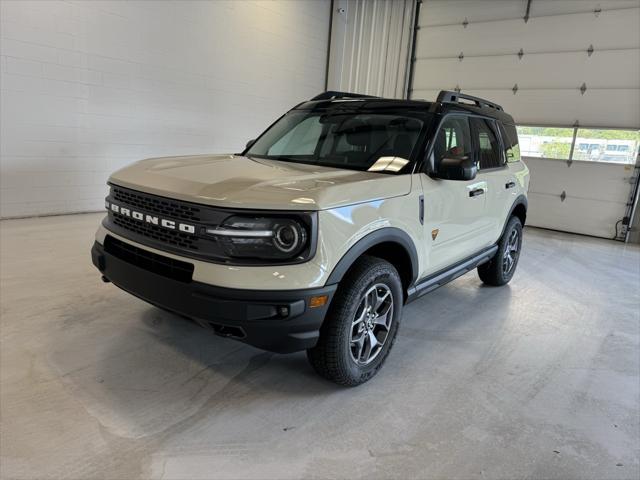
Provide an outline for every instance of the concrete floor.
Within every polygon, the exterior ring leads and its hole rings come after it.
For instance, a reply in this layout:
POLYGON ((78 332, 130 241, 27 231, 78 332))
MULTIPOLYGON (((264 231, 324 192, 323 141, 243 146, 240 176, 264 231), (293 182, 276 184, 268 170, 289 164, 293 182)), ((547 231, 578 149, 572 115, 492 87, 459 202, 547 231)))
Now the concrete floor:
POLYGON ((640 364, 640 248, 608 241, 527 228, 524 250, 515 280, 505 288, 484 288, 475 274, 470 274, 408 306, 396 346, 380 375, 357 389, 341 389, 313 375, 304 354, 275 355, 208 334, 193 324, 152 307, 101 281, 88 256, 99 214, 5 221, 1 222, 1 478, 135 479, 140 478, 559 478, 637 478, 640 474, 639 376, 640 364))

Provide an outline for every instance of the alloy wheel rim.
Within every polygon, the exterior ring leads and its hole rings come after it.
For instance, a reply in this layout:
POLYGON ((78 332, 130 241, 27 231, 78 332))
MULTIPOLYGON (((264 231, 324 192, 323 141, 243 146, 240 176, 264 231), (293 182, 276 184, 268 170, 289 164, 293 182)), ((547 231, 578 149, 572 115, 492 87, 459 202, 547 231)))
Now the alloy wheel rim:
POLYGON ((518 258, 519 252, 519 234, 517 230, 518 229, 514 229, 509 236, 503 261, 503 272, 505 275, 509 274, 513 270, 518 258))
POLYGON ((380 354, 389 335, 393 318, 394 304, 391 289, 386 285, 381 283, 375 285, 368 289, 361 299, 351 324, 350 347, 350 354, 353 361, 359 365, 368 365, 380 354))

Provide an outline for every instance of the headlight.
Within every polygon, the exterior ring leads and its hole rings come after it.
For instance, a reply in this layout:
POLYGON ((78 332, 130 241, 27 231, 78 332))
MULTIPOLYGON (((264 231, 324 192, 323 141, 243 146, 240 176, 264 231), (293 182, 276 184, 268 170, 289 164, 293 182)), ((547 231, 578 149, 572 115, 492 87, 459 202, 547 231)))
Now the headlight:
POLYGON ((206 229, 206 233, 216 238, 228 256, 236 258, 249 258, 269 260, 291 260, 298 256, 308 247, 309 235, 307 228, 302 222, 291 218, 247 217, 233 216, 224 221, 219 227, 206 229))

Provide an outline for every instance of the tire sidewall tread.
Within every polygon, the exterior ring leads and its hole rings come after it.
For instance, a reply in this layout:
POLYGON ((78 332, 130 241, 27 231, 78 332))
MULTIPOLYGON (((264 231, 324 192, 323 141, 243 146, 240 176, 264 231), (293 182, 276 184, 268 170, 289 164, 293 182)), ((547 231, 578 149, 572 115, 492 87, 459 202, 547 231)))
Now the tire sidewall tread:
POLYGON ((363 256, 356 263, 339 284, 337 293, 333 300, 320 332, 320 339, 315 347, 307 351, 308 359, 318 374, 334 382, 346 386, 355 386, 366 382, 378 372, 384 363, 395 342, 402 314, 403 294, 400 277, 396 269, 387 261, 372 256, 363 256), (394 302, 394 309, 391 328, 382 350, 370 364, 365 366, 357 365, 350 356, 351 323, 364 293, 376 283, 385 283, 391 290, 394 302))
POLYGON ((512 216, 507 223, 506 227, 503 234, 498 243, 498 250, 492 259, 488 262, 478 267, 477 270, 480 278, 485 284, 493 286, 501 286, 507 284, 513 277, 517 268, 522 247, 523 238, 522 231, 523 233, 522 223, 518 217, 512 216), (517 229, 519 237, 518 240, 518 256, 515 264, 509 273, 506 276, 503 271, 502 264, 508 243, 509 236, 514 229, 517 229))

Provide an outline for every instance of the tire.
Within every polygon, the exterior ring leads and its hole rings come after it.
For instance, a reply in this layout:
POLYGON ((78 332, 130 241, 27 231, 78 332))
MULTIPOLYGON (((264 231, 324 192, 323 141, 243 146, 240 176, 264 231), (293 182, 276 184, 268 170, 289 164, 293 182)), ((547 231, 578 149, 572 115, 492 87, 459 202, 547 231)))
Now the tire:
POLYGON ((403 296, 402 284, 397 270, 388 262, 375 257, 362 256, 342 280, 321 329, 317 345, 307 351, 308 360, 319 375, 342 386, 357 386, 369 380, 380 370, 394 343, 402 314, 403 296), (374 345, 374 340, 382 344, 374 345))
POLYGON ((522 225, 519 218, 512 216, 509 220, 502 236, 498 244, 498 250, 493 258, 488 262, 479 266, 477 269, 480 278, 485 284, 493 286, 501 286, 506 284, 510 281, 514 274, 519 260, 522 244, 522 225))

